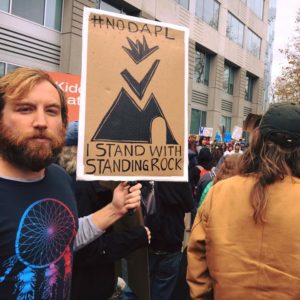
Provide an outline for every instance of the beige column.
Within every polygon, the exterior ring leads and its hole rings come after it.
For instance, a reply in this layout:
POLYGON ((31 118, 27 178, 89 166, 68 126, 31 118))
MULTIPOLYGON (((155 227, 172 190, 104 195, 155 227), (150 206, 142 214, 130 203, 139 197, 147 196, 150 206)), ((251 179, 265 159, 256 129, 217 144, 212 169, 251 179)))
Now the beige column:
POLYGON ((259 79, 255 80, 253 88, 252 107, 252 113, 257 114, 262 114, 263 102, 263 87, 264 87, 262 78, 257 78, 259 79))
POLYGON ((208 105, 207 114, 207 127, 212 127, 216 129, 220 126, 221 106, 221 96, 223 89, 223 84, 224 62, 224 57, 220 56, 221 55, 217 55, 213 57, 212 56, 210 68, 209 85, 208 105))
POLYGON ((240 68, 236 71, 235 75, 234 84, 233 102, 232 121, 232 127, 237 126, 242 127, 243 125, 243 121, 244 117, 243 115, 244 107, 244 103, 246 79, 246 70, 241 68, 240 68))

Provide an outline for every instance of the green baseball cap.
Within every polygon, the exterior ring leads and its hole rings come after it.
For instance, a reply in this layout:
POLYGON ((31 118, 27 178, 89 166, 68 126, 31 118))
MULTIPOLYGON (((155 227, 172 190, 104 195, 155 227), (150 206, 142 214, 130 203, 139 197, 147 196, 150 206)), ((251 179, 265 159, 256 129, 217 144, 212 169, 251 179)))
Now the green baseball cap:
POLYGON ((300 146, 300 105, 296 103, 284 102, 280 103, 272 104, 268 110, 263 116, 261 120, 259 125, 259 129, 263 137, 270 140, 279 145, 285 147, 291 147, 300 146))

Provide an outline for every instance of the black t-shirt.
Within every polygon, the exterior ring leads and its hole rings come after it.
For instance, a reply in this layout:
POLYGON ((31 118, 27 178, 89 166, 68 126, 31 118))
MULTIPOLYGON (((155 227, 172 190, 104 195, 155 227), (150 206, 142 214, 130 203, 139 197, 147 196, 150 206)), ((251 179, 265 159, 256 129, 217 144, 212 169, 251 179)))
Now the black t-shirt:
POLYGON ((60 299, 69 299, 72 269, 72 250, 78 224, 76 205, 73 192, 71 179, 63 169, 56 165, 51 165, 46 170, 45 176, 42 180, 34 182, 21 182, 0 178, 0 299, 60 299))

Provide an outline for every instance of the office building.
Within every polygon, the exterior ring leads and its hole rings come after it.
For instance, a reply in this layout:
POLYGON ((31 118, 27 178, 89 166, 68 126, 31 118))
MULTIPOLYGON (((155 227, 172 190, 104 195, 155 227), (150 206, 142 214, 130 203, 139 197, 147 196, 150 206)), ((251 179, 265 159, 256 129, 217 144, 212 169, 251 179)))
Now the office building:
POLYGON ((20 66, 40 67, 46 70, 76 74, 80 74, 81 66, 81 42, 83 6, 94 7, 145 18, 185 26, 190 29, 189 52, 189 127, 190 133, 198 133, 201 126, 214 128, 214 134, 220 127, 227 132, 231 132, 234 126, 242 127, 243 121, 250 112, 260 114, 264 108, 266 99, 265 92, 268 87, 264 82, 271 60, 267 60, 268 38, 269 16, 269 0, 130 0, 126 1, 120 0, 95 1, 87 0, 42 0, 38 1, 30 0, 0 0, 0 75, 20 66))

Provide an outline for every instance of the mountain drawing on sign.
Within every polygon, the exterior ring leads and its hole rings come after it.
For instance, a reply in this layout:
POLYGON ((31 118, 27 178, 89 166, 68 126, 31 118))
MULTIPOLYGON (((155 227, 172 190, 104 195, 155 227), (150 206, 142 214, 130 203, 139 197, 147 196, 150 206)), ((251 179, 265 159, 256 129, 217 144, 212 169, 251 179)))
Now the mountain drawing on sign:
MULTIPOLYGON (((152 92, 144 108, 141 109, 127 91, 122 87, 117 97, 101 122, 92 138, 92 141, 107 141, 116 142, 139 143, 152 143, 152 127, 153 121, 157 118, 161 118, 165 121, 166 129, 166 144, 178 144, 173 134, 158 102, 152 92)), ((158 67, 160 60, 156 59, 141 81, 136 80, 132 74, 126 68, 120 73, 128 85, 132 92, 141 100, 158 67)), ((150 49, 144 36, 142 44, 138 39, 136 43, 127 37, 130 49, 122 46, 123 49, 135 63, 137 65, 143 61, 160 48, 157 46, 151 48, 150 49)))
POLYGON ((140 108, 126 91, 123 87, 110 110, 107 114, 92 139, 92 141, 96 141, 100 140, 111 141, 128 142, 151 143, 151 128, 153 120, 158 117, 163 118, 166 123, 166 140, 167 144, 177 144, 177 143, 170 129, 166 119, 154 95, 152 93, 144 109, 140 108))

